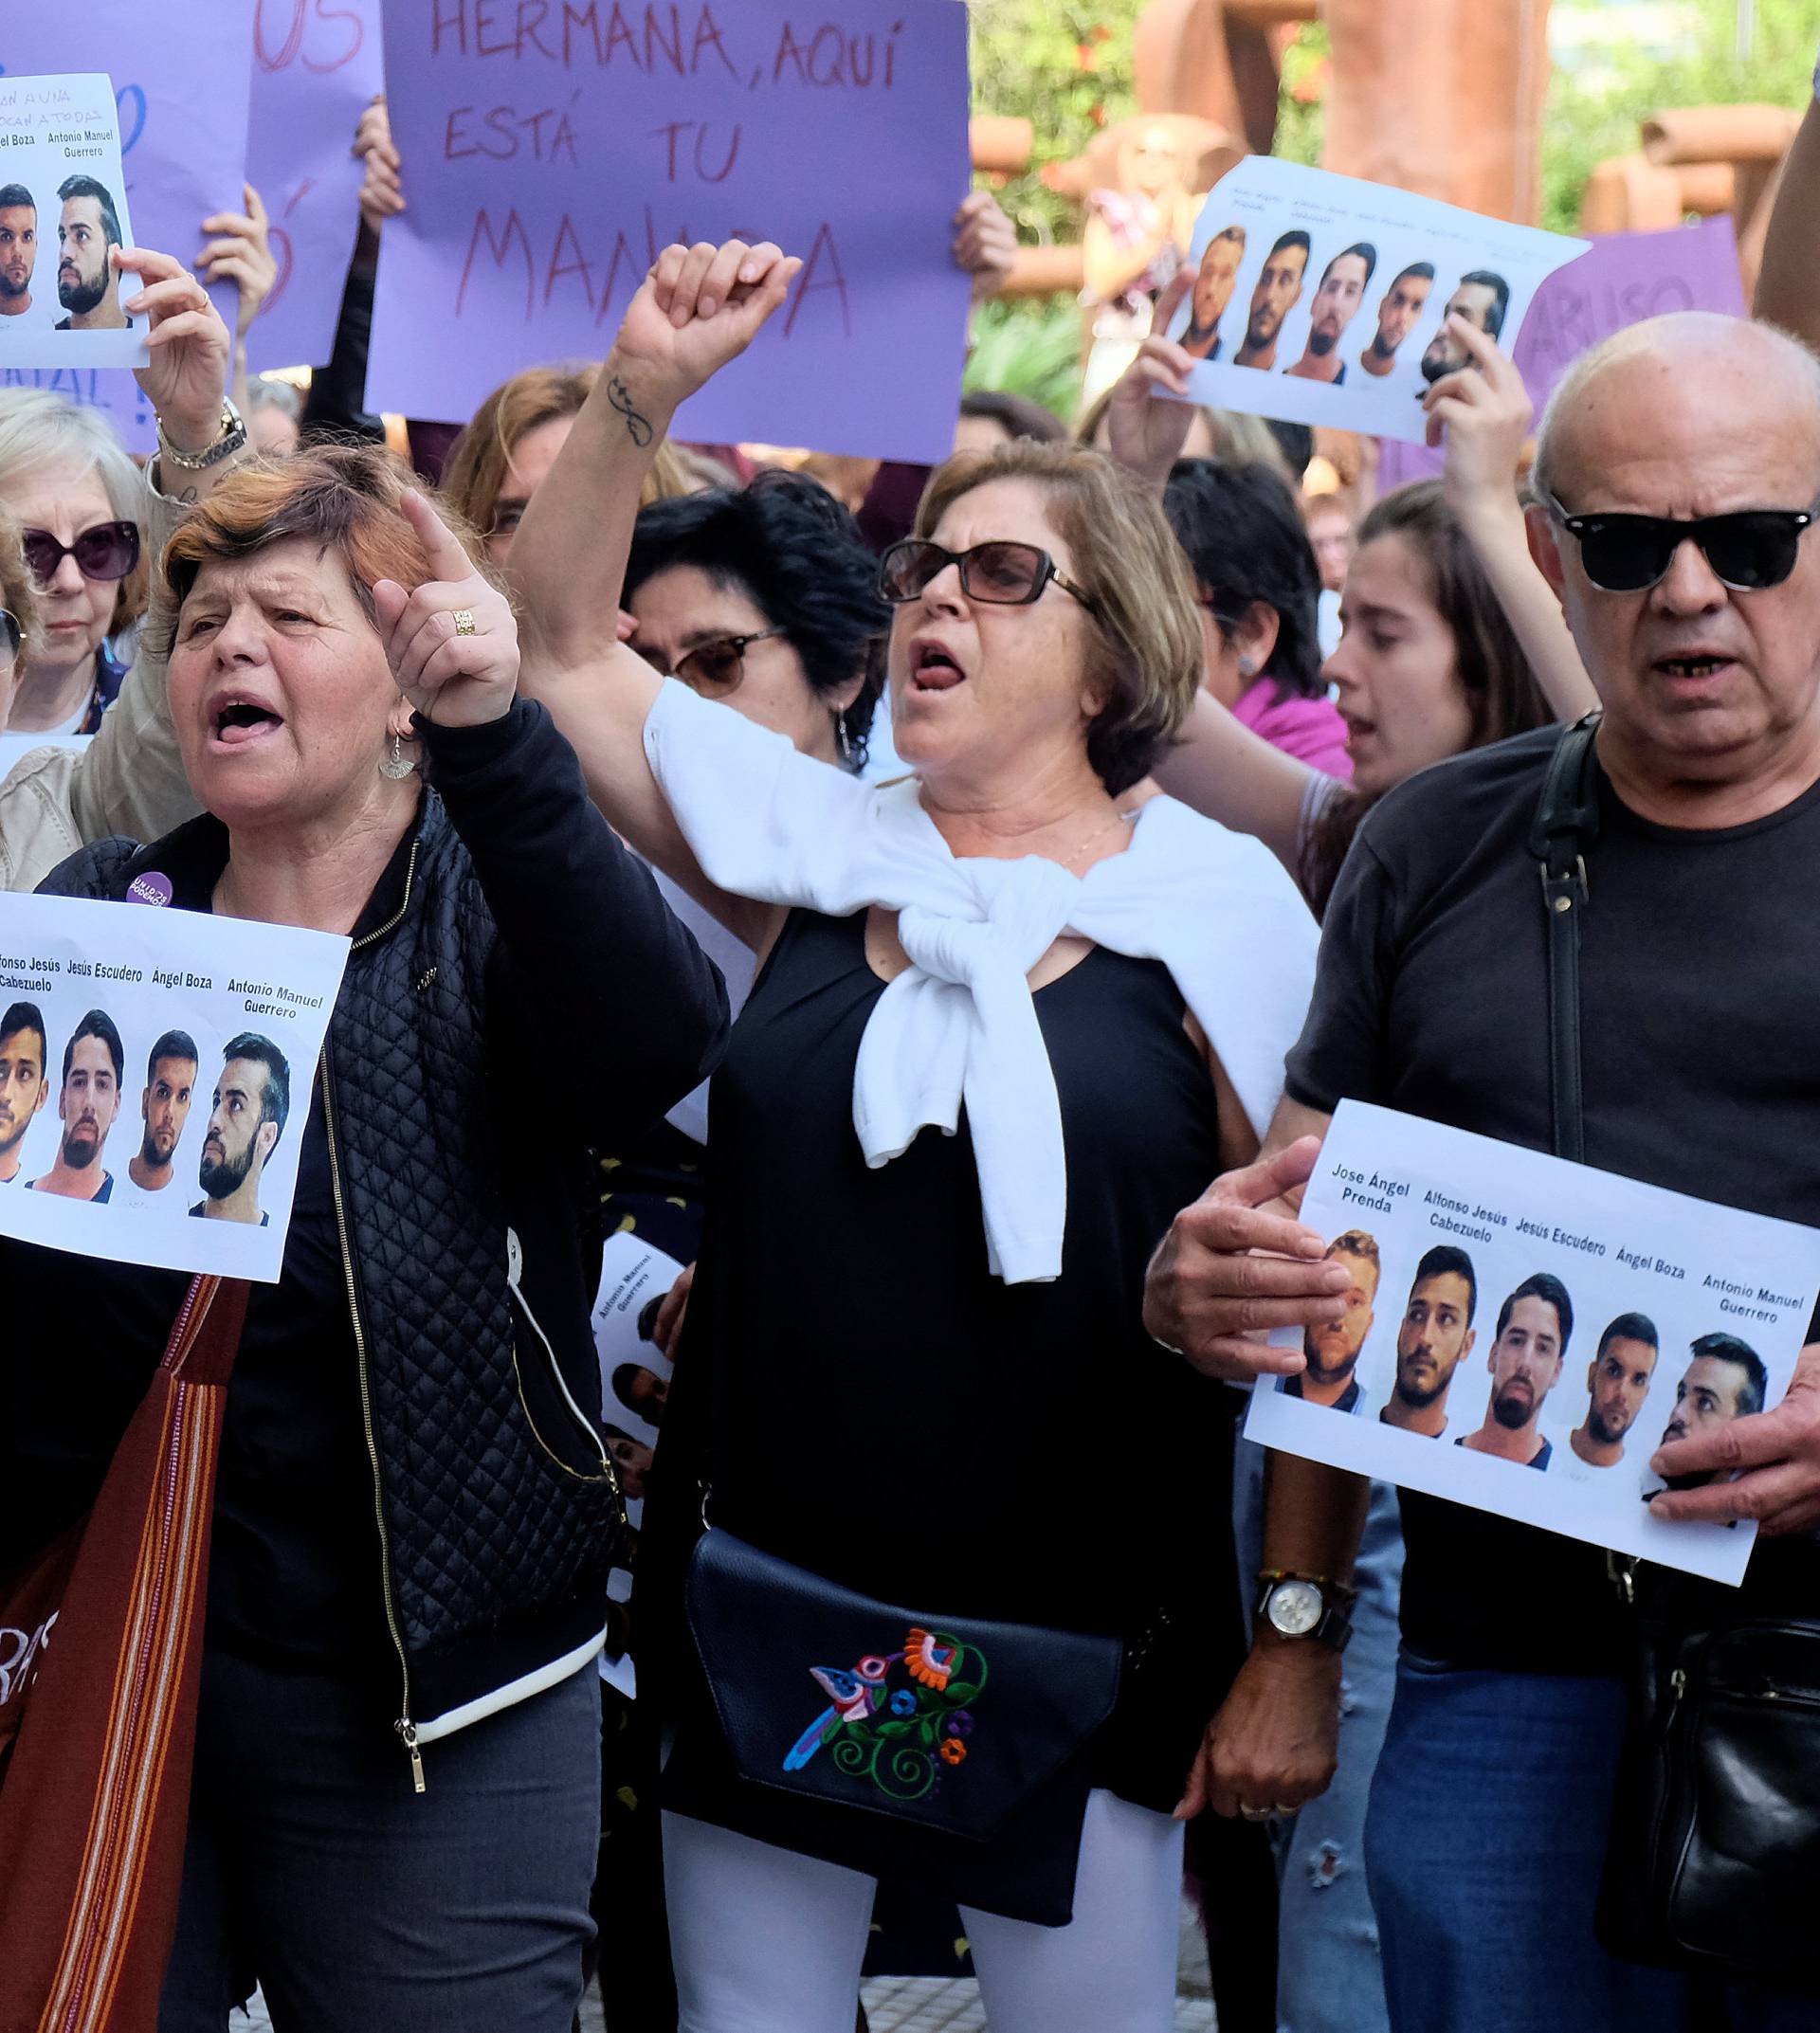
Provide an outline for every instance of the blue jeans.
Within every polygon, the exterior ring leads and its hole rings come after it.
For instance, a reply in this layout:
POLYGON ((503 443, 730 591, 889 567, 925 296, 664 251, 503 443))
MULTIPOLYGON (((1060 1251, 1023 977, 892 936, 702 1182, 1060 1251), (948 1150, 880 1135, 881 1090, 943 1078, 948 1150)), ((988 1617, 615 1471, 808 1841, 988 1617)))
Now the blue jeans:
MULTIPOLYGON (((1330 1788, 1293 1817, 1271 1824, 1280 1878, 1276 2006, 1279 2033, 1386 2033, 1376 1922, 1363 1865, 1363 1835, 1368 1797, 1390 1712, 1397 1651, 1397 1610, 1404 1553, 1396 1490, 1374 1481, 1355 1573, 1358 1596, 1353 1615, 1353 1638, 1344 1655, 1338 1769, 1330 1788)), ((1262 1557, 1264 1457, 1267 1450, 1240 1437, 1235 1462, 1235 1526, 1242 1588, 1248 1618, 1262 1557)))
POLYGON ((230 2010, 259 1983, 279 2033, 570 2033, 579 1995, 599 1829, 599 1680, 592 1663, 549 1690, 423 1748, 426 1792, 414 1794, 409 1760, 379 1711, 339 1680, 283 1673, 211 1651, 205 1655, 196 1762, 175 1946, 162 1994, 158 2033, 227 2033, 230 2010))
POLYGON ((1592 1925, 1627 1707, 1618 1680, 1465 1670, 1405 1653, 1398 1665, 1394 1702, 1372 1792, 1365 1834, 1366 1862, 1381 1936, 1386 1991, 1393 2033, 1808 2033, 1820 2026, 1820 2001, 1769 1998, 1741 1991, 1697 2001, 1681 1976, 1616 1961, 1598 1945, 1592 1925))

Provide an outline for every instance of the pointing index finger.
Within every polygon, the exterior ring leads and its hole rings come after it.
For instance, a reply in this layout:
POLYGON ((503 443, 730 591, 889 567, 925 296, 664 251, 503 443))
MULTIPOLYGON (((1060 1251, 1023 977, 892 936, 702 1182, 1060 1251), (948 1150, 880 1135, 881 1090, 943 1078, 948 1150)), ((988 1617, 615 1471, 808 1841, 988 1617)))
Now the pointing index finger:
POLYGON ((475 567, 462 545, 444 521, 426 494, 414 488, 406 492, 402 505, 426 546, 428 564, 428 579, 454 581, 472 577, 475 567))

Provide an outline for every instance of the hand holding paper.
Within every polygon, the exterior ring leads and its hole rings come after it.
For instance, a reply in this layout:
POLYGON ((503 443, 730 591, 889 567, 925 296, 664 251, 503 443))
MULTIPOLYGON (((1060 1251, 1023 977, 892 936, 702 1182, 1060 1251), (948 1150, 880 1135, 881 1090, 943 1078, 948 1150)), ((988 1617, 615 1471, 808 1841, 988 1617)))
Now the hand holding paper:
POLYGON ((1464 318, 1448 318, 1447 329, 1468 355, 1470 364, 1432 384, 1423 402, 1429 418, 1427 440, 1431 448, 1446 443, 1447 452, 1447 482, 1449 500, 1458 508, 1462 493, 1510 495, 1534 409, 1520 371, 1488 336, 1464 318))
POLYGON ((476 569, 464 550, 422 493, 406 493, 402 504, 425 544, 431 577, 411 592, 391 579, 375 583, 373 596, 389 661, 397 685, 418 714, 441 726, 477 726, 500 718, 509 710, 516 694, 519 662, 516 622, 506 599, 476 569))
POLYGON ((1183 1355, 1205 1374, 1245 1383, 1261 1374, 1293 1374, 1305 1367, 1301 1352, 1249 1338, 1278 1327, 1305 1328, 1340 1319, 1347 1276, 1339 1266, 1324 1260, 1326 1239, 1283 1213, 1270 1211, 1272 1204, 1308 1180, 1320 1153, 1320 1140, 1306 1135, 1276 1155, 1217 1178, 1199 1201, 1177 1215, 1147 1272, 1142 1325, 1158 1342, 1183 1355))
POLYGON ((976 304, 1000 292, 1010 275, 1017 248, 1016 227, 990 191, 981 190, 971 192, 955 213, 954 257, 956 264, 971 276, 973 300, 976 304))
POLYGON ((802 263, 768 241, 753 247, 737 239, 716 247, 701 242, 688 248, 676 244, 664 248, 628 309, 613 348, 609 372, 636 370, 634 385, 643 403, 670 410, 706 384, 716 372, 743 353, 782 301, 802 263))
POLYGON ((1179 459, 1193 419, 1190 383, 1192 361, 1179 344, 1162 336, 1193 280, 1185 270, 1169 284, 1158 302, 1152 334, 1143 340, 1133 361, 1114 387, 1106 415, 1112 457, 1161 493, 1174 462, 1179 459), (1160 388, 1176 400, 1156 393, 1160 388))
POLYGON ((172 442, 184 450, 200 450, 215 439, 228 380, 232 340, 223 320, 199 281, 173 256, 150 250, 129 248, 114 250, 115 265, 125 275, 136 275, 144 286, 123 305, 131 316, 146 319, 148 360, 135 374, 172 442))
POLYGON ((1768 1536, 1809 1531, 1820 1522, 1820 1343, 1802 1349, 1783 1402, 1772 1410, 1738 1419, 1662 1444, 1650 1463, 1652 1471, 1667 1479, 1716 1474, 1720 1479, 1695 1488, 1666 1488, 1651 1499, 1655 1517, 1674 1521, 1753 1519, 1768 1536), (1737 1480, 1722 1479, 1738 1471, 1737 1480))

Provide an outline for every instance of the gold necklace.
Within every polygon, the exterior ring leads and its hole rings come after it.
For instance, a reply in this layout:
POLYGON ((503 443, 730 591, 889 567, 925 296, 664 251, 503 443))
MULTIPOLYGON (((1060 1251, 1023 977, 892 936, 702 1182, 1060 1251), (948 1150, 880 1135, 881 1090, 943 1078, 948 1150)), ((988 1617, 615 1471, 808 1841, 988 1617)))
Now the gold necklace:
POLYGON ((1111 818, 1083 839, 1070 854, 1061 859, 1059 865, 1067 868, 1100 839, 1118 826, 1131 824, 1133 815, 1117 812, 1111 818))

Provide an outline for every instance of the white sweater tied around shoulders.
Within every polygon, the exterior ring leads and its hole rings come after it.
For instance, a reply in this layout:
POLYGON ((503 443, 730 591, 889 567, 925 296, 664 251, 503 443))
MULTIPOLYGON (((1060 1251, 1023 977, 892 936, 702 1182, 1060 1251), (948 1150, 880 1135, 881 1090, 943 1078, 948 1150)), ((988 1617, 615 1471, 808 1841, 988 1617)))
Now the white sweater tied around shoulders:
MULTIPOLYGON (((898 912, 898 935, 911 965, 886 986, 864 1029, 854 1074, 854 1123, 867 1165, 878 1168, 902 1153, 925 1126, 955 1134, 964 1102, 975 1156, 991 1270, 1009 1283, 1059 1277, 1067 1204, 1061 1105, 1027 976, 1057 938, 1069 933, 1129 957, 1161 961, 1205 1032, 1257 1135, 1263 1136, 1282 1091, 1283 1055, 1299 1034, 1313 981, 1317 932, 1303 900, 1267 848, 1160 796, 1137 815, 1129 846, 1078 877, 1045 858, 956 858, 922 807, 914 779, 875 788, 797 752, 787 739, 668 681, 646 720, 645 750, 655 779, 707 880, 736 896, 846 917, 870 905, 898 912)), ((1107 1079, 1118 1079, 1117 1038, 1107 1038, 1107 1079)))

